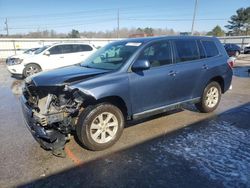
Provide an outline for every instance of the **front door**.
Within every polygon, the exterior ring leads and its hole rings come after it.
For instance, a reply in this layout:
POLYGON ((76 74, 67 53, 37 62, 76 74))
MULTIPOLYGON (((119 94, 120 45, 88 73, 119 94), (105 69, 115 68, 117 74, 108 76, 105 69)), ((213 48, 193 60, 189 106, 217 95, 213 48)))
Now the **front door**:
POLYGON ((48 55, 43 55, 43 59, 41 61, 42 66, 43 64, 44 70, 48 70, 57 68, 65 66, 65 64, 67 60, 63 51, 62 45, 58 45, 51 47, 48 51, 51 53, 48 55))
POLYGON ((149 45, 143 50, 137 60, 147 60, 151 63, 151 68, 147 70, 129 73, 130 89, 130 96, 132 104, 132 110, 134 114, 137 113, 171 104, 175 94, 174 89, 175 85, 174 81, 175 71, 175 66, 173 63, 172 53, 171 46, 169 41, 160 41, 162 42, 157 42, 149 45))

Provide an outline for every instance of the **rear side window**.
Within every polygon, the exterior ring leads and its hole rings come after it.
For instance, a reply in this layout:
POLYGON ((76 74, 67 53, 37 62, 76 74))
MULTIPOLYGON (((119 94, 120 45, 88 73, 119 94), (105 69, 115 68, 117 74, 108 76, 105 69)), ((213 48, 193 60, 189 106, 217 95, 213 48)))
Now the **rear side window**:
POLYGON ((76 45, 72 45, 73 51, 73 52, 77 53, 75 52, 82 52, 91 51, 94 49, 90 46, 88 45, 74 44, 76 45))
POLYGON ((78 45, 78 52, 90 51, 94 50, 93 49, 91 46, 87 45, 78 45))
POLYGON ((63 45, 61 46, 62 50, 63 55, 64 54, 69 53, 73 53, 73 45, 63 45))
POLYGON ((206 53, 206 56, 209 57, 213 57, 218 55, 219 53, 218 49, 217 48, 217 47, 213 41, 201 41, 206 53))
POLYGON ((175 47, 176 55, 176 62, 182 62, 194 60, 200 59, 200 57, 197 45, 195 40, 174 40, 173 42, 175 47))
POLYGON ((72 53, 73 53, 73 50, 72 45, 57 45, 59 46, 55 46, 53 47, 49 50, 51 55, 61 54, 72 53))
POLYGON ((163 41, 165 42, 158 42, 151 45, 145 48, 145 49, 141 54, 139 58, 141 60, 147 60, 150 62, 151 66, 152 67, 156 67, 165 65, 170 64, 172 63, 172 59, 171 48, 170 43, 167 41, 163 41))

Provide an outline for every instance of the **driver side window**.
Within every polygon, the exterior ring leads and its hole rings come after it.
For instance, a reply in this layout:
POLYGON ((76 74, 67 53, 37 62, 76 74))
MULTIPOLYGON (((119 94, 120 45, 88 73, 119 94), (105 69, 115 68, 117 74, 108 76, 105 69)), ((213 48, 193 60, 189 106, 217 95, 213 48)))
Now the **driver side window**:
POLYGON ((139 57, 139 60, 147 60, 150 62, 151 66, 152 67, 156 67, 165 65, 170 64, 172 64, 172 56, 170 43, 167 41, 163 41, 165 42, 158 42, 151 45, 147 47, 143 51, 139 57))

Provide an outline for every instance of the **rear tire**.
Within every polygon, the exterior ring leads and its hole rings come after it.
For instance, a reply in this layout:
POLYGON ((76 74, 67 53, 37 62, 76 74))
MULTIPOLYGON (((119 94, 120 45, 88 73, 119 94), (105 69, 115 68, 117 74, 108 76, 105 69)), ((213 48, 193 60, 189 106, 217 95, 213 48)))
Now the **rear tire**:
POLYGON ((195 104, 197 108, 200 112, 206 113, 211 112, 215 110, 219 104, 221 97, 221 87, 218 82, 212 81, 214 82, 210 82, 206 87, 203 92, 203 94, 199 103, 195 104))
POLYGON ((23 72, 24 77, 27 77, 35 74, 42 71, 41 67, 39 65, 32 63, 27 65, 26 65, 23 72))
POLYGON ((96 105, 87 107, 84 111, 80 114, 78 122, 76 126, 76 130, 77 136, 79 140, 87 149, 94 150, 102 150, 107 148, 115 144, 120 137, 122 133, 124 126, 124 118, 123 114, 119 108, 111 104, 107 103, 101 103, 96 105))

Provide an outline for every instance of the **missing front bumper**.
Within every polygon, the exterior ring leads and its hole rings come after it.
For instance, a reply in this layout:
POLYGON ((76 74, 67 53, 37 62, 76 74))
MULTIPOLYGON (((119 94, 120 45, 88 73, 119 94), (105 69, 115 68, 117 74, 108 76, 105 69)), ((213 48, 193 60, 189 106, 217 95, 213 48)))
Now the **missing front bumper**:
POLYGON ((35 119, 33 116, 32 108, 28 105, 27 101, 23 95, 20 99, 21 102, 23 115, 25 123, 27 127, 35 139, 41 146, 43 148, 47 150, 57 151, 59 150, 63 150, 66 142, 67 141, 66 136, 57 130, 53 129, 47 129, 44 127, 40 126, 38 122, 37 123, 35 119))

